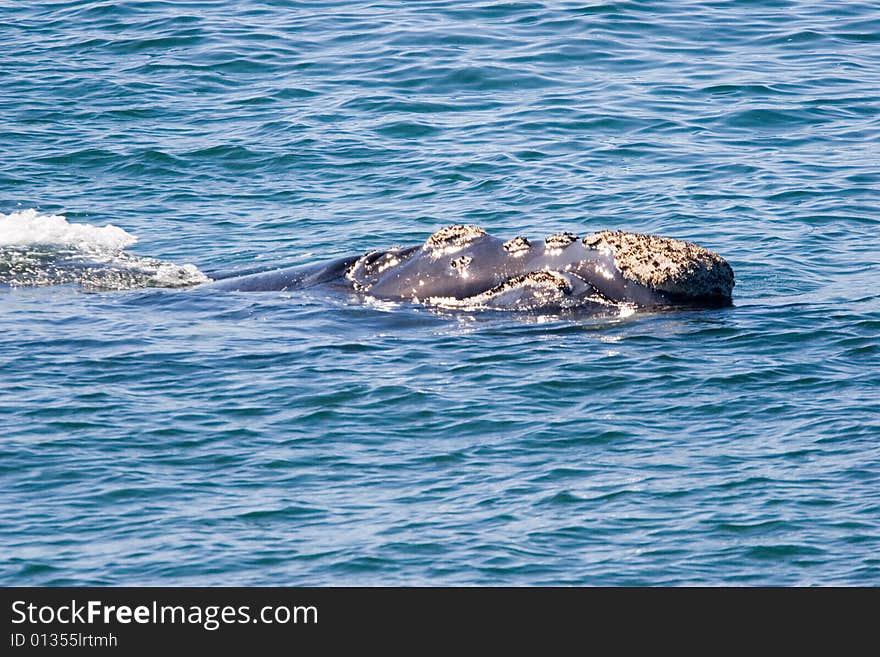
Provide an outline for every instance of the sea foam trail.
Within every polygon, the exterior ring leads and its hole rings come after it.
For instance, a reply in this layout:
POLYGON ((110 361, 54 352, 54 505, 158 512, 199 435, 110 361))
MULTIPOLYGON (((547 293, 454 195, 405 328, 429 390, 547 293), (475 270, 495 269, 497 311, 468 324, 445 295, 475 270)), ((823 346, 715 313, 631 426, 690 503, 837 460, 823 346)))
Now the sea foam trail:
POLYGON ((73 224, 68 222, 64 216, 41 214, 33 208, 8 214, 0 213, 0 246, 29 246, 33 245, 69 247, 84 251, 119 251, 136 243, 138 239, 121 228, 109 224, 102 227, 86 224, 73 224))
POLYGON ((70 223, 64 216, 40 213, 33 208, 6 214, 0 213, 0 284, 14 287, 76 283, 88 290, 131 289, 147 287, 187 287, 211 280, 192 264, 179 265, 151 258, 129 254, 123 250, 137 242, 137 238, 121 228, 110 224, 99 226, 83 223, 70 223))

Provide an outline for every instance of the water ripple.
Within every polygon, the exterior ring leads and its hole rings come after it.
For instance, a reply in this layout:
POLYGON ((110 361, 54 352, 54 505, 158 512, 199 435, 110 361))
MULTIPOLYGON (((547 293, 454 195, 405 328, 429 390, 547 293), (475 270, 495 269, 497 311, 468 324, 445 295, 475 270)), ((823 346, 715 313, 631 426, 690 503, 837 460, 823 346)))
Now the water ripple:
POLYGON ((143 289, 82 294, 83 262, 38 282, 62 285, 9 288, 10 276, 47 272, 34 246, 0 251, 0 477, 6 502, 0 572, 9 584, 875 584, 879 582, 880 352, 878 120, 880 19, 873 3, 754 0, 747 2, 268 2, 258 3, 68 0, 0 5, 4 56, 0 62, 0 212, 65 216, 68 225, 118 226, 139 240, 102 280, 112 288, 138 287, 163 264, 193 262, 203 271, 305 263, 394 244, 418 243, 443 223, 477 223, 503 236, 617 228, 695 240, 727 256, 737 273, 734 308, 636 314, 627 318, 453 313, 306 294, 217 294, 143 289))

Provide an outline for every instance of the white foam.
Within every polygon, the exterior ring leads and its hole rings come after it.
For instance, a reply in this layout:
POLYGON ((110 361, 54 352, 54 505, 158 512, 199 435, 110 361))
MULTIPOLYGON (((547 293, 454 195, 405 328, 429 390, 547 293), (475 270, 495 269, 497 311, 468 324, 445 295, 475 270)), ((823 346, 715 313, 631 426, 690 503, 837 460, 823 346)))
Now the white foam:
POLYGON ((205 283, 211 280, 193 264, 178 265, 171 263, 162 263, 157 267, 153 277, 153 284, 162 287, 185 287, 205 283))
POLYGON ((180 265, 145 256, 130 254, 123 250, 137 242, 137 238, 122 229, 112 225, 99 226, 83 223, 69 223, 64 216, 43 214, 32 208, 8 214, 0 213, 0 285, 18 286, 38 286, 77 283, 87 290, 118 290, 148 287, 189 287, 210 281, 208 277, 192 264, 180 265))
POLYGON ((58 215, 42 214, 33 208, 6 214, 0 213, 0 246, 43 246, 66 247, 87 252, 106 251, 119 251, 136 243, 138 239, 121 228, 108 224, 102 227, 89 224, 69 223, 64 216, 58 215))

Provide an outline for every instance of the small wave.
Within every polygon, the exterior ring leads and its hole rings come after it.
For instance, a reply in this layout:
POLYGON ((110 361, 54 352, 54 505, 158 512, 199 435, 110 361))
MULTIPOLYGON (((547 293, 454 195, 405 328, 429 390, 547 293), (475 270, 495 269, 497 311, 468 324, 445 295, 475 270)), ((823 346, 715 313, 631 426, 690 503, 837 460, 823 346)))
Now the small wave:
POLYGON ((64 216, 41 214, 33 208, 5 215, 0 212, 0 247, 26 247, 30 246, 57 247, 70 247, 84 251, 119 251, 136 243, 137 239, 126 231, 110 224, 101 227, 88 224, 70 224, 64 216))
POLYGON ((70 223, 64 216, 38 213, 34 208, 6 214, 0 213, 0 285, 13 287, 78 284, 84 289, 93 291, 133 289, 147 287, 187 287, 210 281, 208 277, 192 264, 179 265, 152 258, 129 254, 123 250, 135 244, 137 238, 121 228, 108 224, 104 226, 70 223))

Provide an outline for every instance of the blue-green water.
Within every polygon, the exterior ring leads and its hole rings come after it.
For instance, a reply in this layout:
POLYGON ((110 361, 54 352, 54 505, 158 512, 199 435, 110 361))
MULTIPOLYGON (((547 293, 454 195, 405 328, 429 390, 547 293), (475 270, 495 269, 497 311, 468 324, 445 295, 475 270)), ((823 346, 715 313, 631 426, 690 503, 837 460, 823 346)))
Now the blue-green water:
POLYGON ((0 2, 0 271, 8 285, 0 286, 0 581, 4 584, 393 584, 880 584, 880 8, 876 3, 787 1, 593 2, 0 2), (452 222, 476 223, 504 237, 616 228, 692 240, 725 255, 738 275, 733 308, 598 318, 451 313, 313 292, 215 293, 186 289, 95 290, 55 277, 52 249, 98 250, 124 234, 97 228, 111 223, 139 240, 125 252, 179 275, 262 264, 296 264, 423 240, 435 229, 452 222), (33 286, 12 285, 15 259, 24 260, 33 286), (33 232, 53 221, 57 230, 45 239, 33 232))

